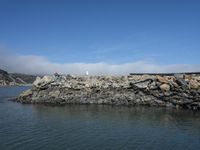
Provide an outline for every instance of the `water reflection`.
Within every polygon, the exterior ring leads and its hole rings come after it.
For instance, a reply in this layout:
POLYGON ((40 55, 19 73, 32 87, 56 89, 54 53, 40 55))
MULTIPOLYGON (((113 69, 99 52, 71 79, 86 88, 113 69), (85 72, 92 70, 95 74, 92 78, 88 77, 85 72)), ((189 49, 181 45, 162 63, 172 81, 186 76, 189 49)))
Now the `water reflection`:
POLYGON ((184 126, 194 126, 194 128, 191 128, 191 132, 195 133, 200 134, 200 112, 194 112, 190 110, 185 110, 167 109, 163 108, 139 107, 114 106, 104 105, 69 105, 61 107, 55 107, 39 105, 34 105, 33 108, 34 113, 39 117, 49 117, 63 119, 83 119, 93 120, 97 119, 106 122, 106 121, 110 122, 114 122, 120 124, 126 123, 126 125, 132 125, 136 126, 136 125, 140 126, 140 125, 144 126, 146 125, 154 127, 158 126, 158 125, 164 128, 171 128, 176 129, 185 130, 184 126))

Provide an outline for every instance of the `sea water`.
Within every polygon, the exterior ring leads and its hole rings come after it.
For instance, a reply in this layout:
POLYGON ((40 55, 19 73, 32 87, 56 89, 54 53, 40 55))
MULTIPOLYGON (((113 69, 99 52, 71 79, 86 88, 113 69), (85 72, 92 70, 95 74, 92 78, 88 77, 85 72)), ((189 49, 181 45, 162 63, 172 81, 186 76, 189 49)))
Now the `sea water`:
POLYGON ((64 150, 68 149, 70 150, 89 149, 93 150, 114 149, 112 150, 120 149, 124 150, 125 149, 170 150, 200 150, 200 112, 194 112, 190 110, 175 110, 161 108, 139 107, 114 106, 98 105, 69 105, 56 107, 40 105, 25 105, 7 100, 16 96, 23 91, 31 87, 6 87, 4 88, 0 88, 0 150, 64 150))

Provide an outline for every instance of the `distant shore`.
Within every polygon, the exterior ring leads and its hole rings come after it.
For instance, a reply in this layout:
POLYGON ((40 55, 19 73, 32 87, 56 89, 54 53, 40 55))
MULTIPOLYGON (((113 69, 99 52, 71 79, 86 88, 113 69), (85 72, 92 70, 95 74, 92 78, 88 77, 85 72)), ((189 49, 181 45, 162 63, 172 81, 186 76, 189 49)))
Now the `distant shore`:
POLYGON ((15 73, 8 73, 7 71, 0 69, 0 87, 11 86, 24 86, 32 84, 36 78, 36 76, 32 75, 25 74, 15 73))

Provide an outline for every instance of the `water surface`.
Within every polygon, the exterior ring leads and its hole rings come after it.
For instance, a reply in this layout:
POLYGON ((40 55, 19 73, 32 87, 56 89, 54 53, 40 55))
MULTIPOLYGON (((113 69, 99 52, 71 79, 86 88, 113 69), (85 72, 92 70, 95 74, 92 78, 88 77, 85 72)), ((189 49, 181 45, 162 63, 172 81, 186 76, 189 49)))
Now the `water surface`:
POLYGON ((16 96, 22 91, 30 87, 7 87, 5 88, 0 88, 0 150, 45 150, 63 150, 67 149, 71 150, 88 149, 94 150, 111 149, 144 149, 153 150, 158 149, 167 150, 171 149, 180 150, 186 149, 190 150, 200 150, 200 112, 195 113, 189 110, 169 110, 156 108, 113 106, 91 105, 69 105, 62 107, 54 107, 38 105, 24 105, 6 100, 10 97, 16 96))

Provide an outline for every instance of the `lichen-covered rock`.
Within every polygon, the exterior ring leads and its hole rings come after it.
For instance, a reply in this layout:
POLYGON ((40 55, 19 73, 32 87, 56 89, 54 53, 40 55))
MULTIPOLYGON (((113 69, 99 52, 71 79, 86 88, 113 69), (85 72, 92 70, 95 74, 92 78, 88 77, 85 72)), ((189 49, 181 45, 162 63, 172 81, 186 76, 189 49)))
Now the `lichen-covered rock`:
POLYGON ((45 76, 42 78, 37 78, 33 85, 32 89, 26 91, 20 95, 17 99, 18 102, 25 103, 37 103, 58 105, 71 104, 99 104, 122 105, 127 105, 131 106, 136 105, 159 106, 161 107, 180 108, 185 108, 189 109, 200 110, 200 89, 199 82, 196 75, 185 78, 181 75, 177 76, 158 76, 154 75, 118 76, 108 76, 74 77, 67 75, 69 76, 61 76, 57 77, 53 76, 45 76))

